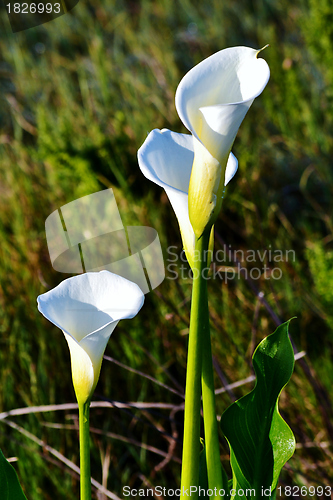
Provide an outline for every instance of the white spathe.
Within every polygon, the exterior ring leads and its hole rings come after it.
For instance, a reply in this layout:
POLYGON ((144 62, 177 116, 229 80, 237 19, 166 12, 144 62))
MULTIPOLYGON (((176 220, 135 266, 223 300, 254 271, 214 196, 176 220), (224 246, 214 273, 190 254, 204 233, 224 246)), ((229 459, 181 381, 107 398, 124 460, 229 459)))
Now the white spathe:
POLYGON ((269 79, 270 73, 269 68, 265 60, 257 57, 260 51, 246 47, 235 47, 222 50, 204 60, 189 71, 182 79, 177 89, 175 99, 177 112, 186 128, 192 133, 196 140, 195 157, 192 170, 189 191, 189 216, 196 235, 200 236, 207 225, 213 223, 216 218, 221 206, 224 186, 224 174, 231 149, 238 130, 247 112, 254 100, 264 89, 269 79))
MULTIPOLYGON (((194 140, 192 135, 176 133, 166 129, 161 130, 157 129, 150 132, 144 143, 138 151, 138 161, 140 169, 145 176, 147 178, 164 189, 170 201, 178 220, 184 248, 188 261, 192 266, 194 252, 195 238, 193 229, 189 219, 188 202, 188 193, 192 167, 194 158, 194 140)), ((225 173, 225 185, 230 181, 237 171, 238 163, 234 155, 230 153, 225 173)))
POLYGON ((103 355, 108 341, 119 320, 134 317, 142 307, 144 300, 144 295, 138 286, 134 283, 108 271, 103 271, 96 273, 91 272, 66 279, 53 289, 38 297, 37 301, 39 310, 46 318, 57 326, 63 331, 70 350, 73 383, 78 403, 83 404, 91 397, 98 381, 103 355))
POLYGON ((264 89, 269 79, 270 73, 268 65, 264 59, 257 57, 260 51, 246 47, 234 47, 222 50, 209 57, 191 69, 182 79, 177 89, 175 99, 177 112, 186 128, 208 149, 209 153, 221 163, 228 155, 239 127, 246 113, 255 99, 264 89))

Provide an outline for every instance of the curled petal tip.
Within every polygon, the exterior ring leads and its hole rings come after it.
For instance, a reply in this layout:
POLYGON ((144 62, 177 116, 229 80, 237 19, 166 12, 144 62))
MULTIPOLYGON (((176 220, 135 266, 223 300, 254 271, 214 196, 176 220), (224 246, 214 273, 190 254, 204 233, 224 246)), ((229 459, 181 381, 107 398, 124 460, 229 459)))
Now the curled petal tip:
POLYGON ((265 46, 260 49, 256 52, 256 59, 258 56, 258 54, 267 48, 270 47, 270 44, 266 44, 265 46))
POLYGON ((225 179, 224 186, 226 186, 231 180, 235 175, 238 169, 238 162, 237 158, 232 154, 234 153, 230 153, 227 164, 225 172, 225 179))

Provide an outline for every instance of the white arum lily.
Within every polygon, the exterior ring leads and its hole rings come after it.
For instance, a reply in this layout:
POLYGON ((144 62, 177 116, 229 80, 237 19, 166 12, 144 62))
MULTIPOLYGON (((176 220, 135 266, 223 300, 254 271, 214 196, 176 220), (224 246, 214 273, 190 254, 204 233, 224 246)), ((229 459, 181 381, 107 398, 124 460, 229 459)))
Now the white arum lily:
MULTIPOLYGON (((145 177, 165 189, 167 195, 177 217, 181 233, 184 248, 188 261, 193 268, 194 255, 195 235, 189 218, 188 203, 188 193, 192 168, 194 157, 194 151, 193 136, 188 134, 179 134, 166 129, 161 130, 155 129, 150 133, 138 152, 138 160, 140 168, 145 177)), ((225 185, 230 181, 237 171, 238 162, 234 155, 230 154, 225 173, 225 185)))
POLYGON ((252 103, 257 96, 263 91, 269 79, 270 73, 269 68, 265 60, 257 57, 260 51, 246 47, 235 47, 222 50, 209 57, 190 70, 181 81, 177 89, 175 98, 177 111, 185 127, 193 134, 195 155, 189 189, 189 214, 196 236, 200 237, 207 225, 213 224, 221 207, 224 184, 224 173, 232 146, 239 127, 252 103))
POLYGON ((119 320, 134 317, 143 305, 144 295, 137 285, 119 276, 107 271, 96 273, 90 272, 67 279, 50 291, 38 297, 38 309, 46 318, 57 326, 63 331, 70 350, 73 384, 79 405, 85 403, 90 399, 98 381, 103 355, 108 341, 119 320))

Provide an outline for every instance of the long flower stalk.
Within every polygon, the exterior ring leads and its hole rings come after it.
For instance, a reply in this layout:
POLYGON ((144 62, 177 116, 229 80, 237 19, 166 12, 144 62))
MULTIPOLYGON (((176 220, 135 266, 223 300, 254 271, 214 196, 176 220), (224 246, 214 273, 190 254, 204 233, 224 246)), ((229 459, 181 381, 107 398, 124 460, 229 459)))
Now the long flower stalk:
POLYGON ((212 357, 208 307, 206 319, 207 327, 203 329, 204 334, 203 345, 202 378, 202 391, 205 443, 205 448, 208 483, 208 487, 214 491, 213 499, 221 498, 219 491, 223 490, 222 468, 220 458, 218 428, 216 413, 214 385, 212 357))
POLYGON ((89 412, 90 400, 82 404, 79 404, 79 429, 80 451, 80 500, 91 500, 91 484, 90 461, 90 447, 89 424, 89 412))
POLYGON ((201 386, 201 378, 203 353, 203 344, 204 340, 207 336, 207 329, 208 307, 207 284, 203 276, 207 267, 207 253, 210 231, 206 230, 200 238, 196 238, 195 247, 195 253, 197 257, 194 261, 192 269, 193 271, 193 281, 189 337, 187 367, 186 381, 185 402, 184 431, 181 483, 181 499, 188 497, 191 490, 191 499, 197 500, 198 496, 195 487, 198 488, 199 474, 200 430, 201 386))

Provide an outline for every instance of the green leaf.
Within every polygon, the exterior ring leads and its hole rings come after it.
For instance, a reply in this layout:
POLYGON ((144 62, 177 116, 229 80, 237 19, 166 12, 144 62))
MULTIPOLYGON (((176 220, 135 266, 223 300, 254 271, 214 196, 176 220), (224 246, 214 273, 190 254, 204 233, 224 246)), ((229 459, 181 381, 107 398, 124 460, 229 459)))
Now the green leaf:
POLYGON ((245 498, 268 499, 267 495, 263 495, 262 489, 274 491, 282 468, 286 462, 293 455, 295 448, 295 440, 292 431, 280 415, 278 411, 278 399, 282 389, 288 382, 292 374, 294 366, 294 356, 288 333, 289 321, 278 327, 276 331, 261 342, 253 355, 253 364, 256 375, 256 386, 250 393, 234 403, 223 413, 221 420, 221 428, 229 443, 231 451, 231 464, 233 472, 233 486, 232 499, 245 498), (253 491, 247 495, 242 494, 246 489, 253 491), (238 497, 238 490, 243 490, 238 497))
POLYGON ((6 459, 0 449, 0 484, 1 500, 27 500, 23 492, 18 479, 15 469, 11 465, 6 459))

